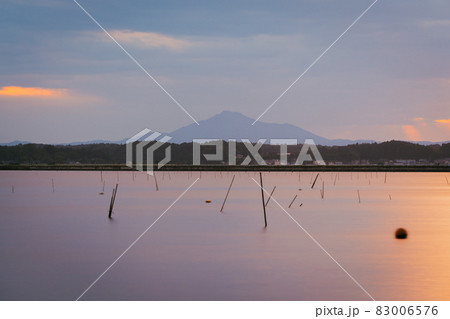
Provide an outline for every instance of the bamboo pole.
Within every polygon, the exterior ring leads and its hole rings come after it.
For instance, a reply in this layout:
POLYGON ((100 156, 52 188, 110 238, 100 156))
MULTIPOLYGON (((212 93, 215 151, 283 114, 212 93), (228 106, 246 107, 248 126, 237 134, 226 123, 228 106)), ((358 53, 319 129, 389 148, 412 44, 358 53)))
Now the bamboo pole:
POLYGON ((263 185, 262 174, 260 171, 260 183, 262 199, 262 202, 264 214, 265 227, 267 227, 267 223, 266 212, 264 200, 264 192, 263 185))
POLYGON ((288 207, 289 209, 291 207, 297 197, 297 194, 296 194, 288 207))
POLYGON ((268 199, 265 204, 265 206, 267 206, 276 188, 276 186, 274 186, 274 187, 270 194, 268 199))
POLYGON ((235 176, 234 174, 230 184, 224 200, 224 201, 220 210, 220 212, 222 212, 226 201, 228 197, 229 193, 235 178, 235 176))

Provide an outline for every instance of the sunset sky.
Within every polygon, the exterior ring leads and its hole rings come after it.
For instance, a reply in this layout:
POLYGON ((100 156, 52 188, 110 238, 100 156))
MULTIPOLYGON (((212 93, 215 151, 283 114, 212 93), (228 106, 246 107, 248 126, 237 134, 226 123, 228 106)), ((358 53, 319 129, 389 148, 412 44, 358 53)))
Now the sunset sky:
MULTIPOLYGON (((76 0, 199 122, 225 110, 236 111, 255 119, 365 10, 372 4, 375 0, 209 1, 159 1, 76 0)), ((100 139, 119 140, 147 128, 167 133, 194 121, 177 106, 87 15, 73 0, 2 0, 0 15, 0 143, 19 139, 33 142, 54 143, 100 139)), ((379 0, 260 120, 265 122, 290 123, 327 138, 429 141, 450 141, 450 0, 379 0)))

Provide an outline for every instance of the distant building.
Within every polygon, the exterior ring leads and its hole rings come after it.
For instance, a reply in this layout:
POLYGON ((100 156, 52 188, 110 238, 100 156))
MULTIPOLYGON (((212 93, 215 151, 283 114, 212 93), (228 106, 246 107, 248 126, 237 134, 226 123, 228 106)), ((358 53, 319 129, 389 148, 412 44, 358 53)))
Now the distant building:
POLYGON ((265 161, 267 165, 280 165, 280 160, 278 159, 269 159, 271 160, 267 160, 265 161))
POLYGON ((416 160, 406 159, 408 160, 396 160, 394 164, 395 165, 399 166, 403 166, 416 165, 416 160))

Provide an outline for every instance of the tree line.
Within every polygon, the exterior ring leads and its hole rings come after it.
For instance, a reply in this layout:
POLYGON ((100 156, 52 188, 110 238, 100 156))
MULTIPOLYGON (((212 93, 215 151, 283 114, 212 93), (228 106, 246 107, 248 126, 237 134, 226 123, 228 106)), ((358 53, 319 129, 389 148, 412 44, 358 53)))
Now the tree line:
MULTIPOLYGON (((11 146, 0 146, 0 162, 7 164, 15 163, 24 164, 124 164, 126 160, 126 146, 122 144, 101 144, 67 145, 26 144, 11 146)), ((431 145, 423 145, 395 140, 381 143, 355 144, 344 146, 317 146, 325 162, 357 163, 362 161, 374 164, 382 164, 389 161, 406 160, 427 161, 431 163, 443 159, 450 159, 450 143, 431 145)), ((171 146, 171 164, 192 164, 193 152, 193 143, 171 144, 167 143, 155 151, 154 158, 156 163, 165 157, 165 148, 171 146)), ((280 159, 280 146, 264 144, 259 150, 259 154, 267 161, 280 159)), ((236 143, 237 164, 250 154, 246 146, 242 143, 236 143)), ((293 163, 298 156, 302 145, 291 145, 287 147, 289 163, 293 163)), ((202 154, 215 154, 215 147, 211 145, 201 146, 202 154)), ((228 142, 223 142, 223 162, 228 163, 228 142)), ((220 164, 222 161, 207 162, 203 156, 202 163, 220 164)))

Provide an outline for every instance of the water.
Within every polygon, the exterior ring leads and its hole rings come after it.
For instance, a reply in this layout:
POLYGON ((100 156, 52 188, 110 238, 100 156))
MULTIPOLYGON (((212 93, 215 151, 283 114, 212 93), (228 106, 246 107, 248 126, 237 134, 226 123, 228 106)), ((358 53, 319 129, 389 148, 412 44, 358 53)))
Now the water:
MULTIPOLYGON (((195 184, 80 300, 370 300, 369 293, 375 300, 450 300, 450 188, 445 178, 449 173, 388 173, 385 181, 385 173, 321 173, 313 190, 311 184, 317 173, 311 172, 263 173, 264 187, 270 192, 276 184, 274 198, 286 211, 271 200, 267 207, 268 228, 264 228, 260 189, 253 179, 259 181, 258 173, 204 172, 195 184), (362 289, 306 234, 305 229, 367 292, 362 289), (223 213, 219 212, 233 173, 236 177, 223 213), (407 228, 409 235, 406 240, 395 240, 394 231, 399 227, 407 228), (324 198, 319 194, 324 181, 324 198), (296 193, 299 197, 288 207, 296 193)), ((182 192, 201 175, 197 172, 156 172, 160 190, 156 191, 153 178, 141 173, 120 172, 70 172, 2 171, 0 175, 0 300, 76 300, 102 272, 116 260, 132 242, 160 216, 182 192), (111 192, 117 182, 119 187, 112 221, 107 218, 111 192), (101 178, 106 181, 105 195, 101 195, 103 182, 101 178)))

